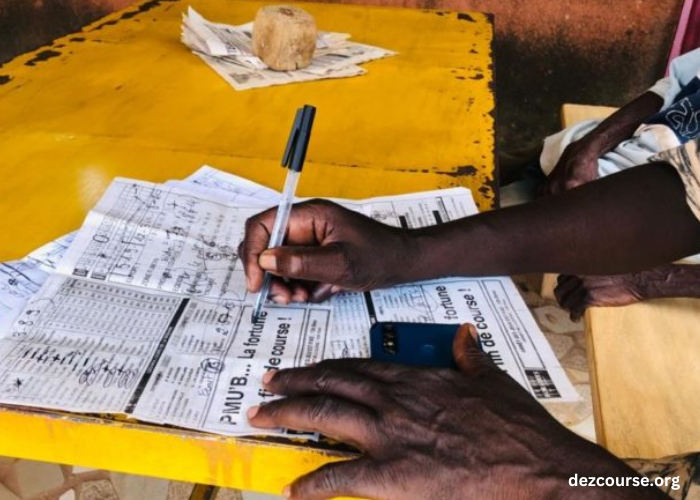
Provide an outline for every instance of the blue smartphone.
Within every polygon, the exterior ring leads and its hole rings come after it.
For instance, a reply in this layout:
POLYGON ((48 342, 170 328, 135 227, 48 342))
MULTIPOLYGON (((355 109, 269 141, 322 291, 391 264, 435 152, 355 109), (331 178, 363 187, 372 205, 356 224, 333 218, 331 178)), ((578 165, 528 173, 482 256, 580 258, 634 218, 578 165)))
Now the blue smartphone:
POLYGON ((448 367, 455 368, 452 352, 452 344, 460 324, 449 325, 443 324, 391 322, 377 322, 370 328, 370 338, 371 358, 378 361, 389 362, 413 366, 436 367, 448 367))

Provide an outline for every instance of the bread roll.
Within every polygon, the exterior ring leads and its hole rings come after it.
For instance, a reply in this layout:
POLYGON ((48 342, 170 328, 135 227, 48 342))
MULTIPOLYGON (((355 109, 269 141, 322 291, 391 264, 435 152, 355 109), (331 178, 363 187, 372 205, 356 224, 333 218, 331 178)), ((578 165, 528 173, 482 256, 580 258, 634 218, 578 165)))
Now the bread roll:
POLYGON ((317 36, 317 30, 314 18, 307 12, 297 7, 285 5, 262 6, 258 11, 254 21, 252 43, 253 53, 265 62, 268 67, 274 70, 283 71, 302 69, 309 65, 315 51, 317 36))

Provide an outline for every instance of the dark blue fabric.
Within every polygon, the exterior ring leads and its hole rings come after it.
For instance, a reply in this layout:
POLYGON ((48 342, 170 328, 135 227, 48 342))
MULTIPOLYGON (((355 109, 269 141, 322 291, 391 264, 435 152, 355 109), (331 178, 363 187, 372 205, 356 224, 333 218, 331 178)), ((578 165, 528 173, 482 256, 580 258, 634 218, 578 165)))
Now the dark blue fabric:
POLYGON ((685 143, 692 139, 700 136, 700 79, 696 76, 680 91, 674 100, 674 103, 664 110, 652 116, 646 123, 651 124, 660 124, 668 126, 675 134, 681 143, 685 143))

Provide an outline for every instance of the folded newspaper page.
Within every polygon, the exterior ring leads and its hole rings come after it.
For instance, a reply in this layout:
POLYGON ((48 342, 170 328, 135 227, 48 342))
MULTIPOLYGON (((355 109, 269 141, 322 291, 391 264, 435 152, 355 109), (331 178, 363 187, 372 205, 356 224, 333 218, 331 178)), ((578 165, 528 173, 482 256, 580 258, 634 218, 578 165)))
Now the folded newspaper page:
POLYGON ((0 402, 78 412, 127 414, 146 421, 233 435, 257 433, 247 424, 246 409, 274 397, 262 389, 261 378, 267 370, 306 365, 325 358, 332 317, 332 304, 281 306, 269 305, 256 323, 250 322, 254 298, 248 295, 236 249, 243 237, 245 220, 261 209, 243 208, 210 197, 204 198, 176 188, 123 179, 115 180, 86 220, 56 268, 27 303, 19 316, 0 338, 0 402))
MULTIPOLYGON (((370 357, 369 328, 374 321, 396 321, 457 324, 469 322, 476 326, 485 350, 493 361, 542 402, 578 401, 579 397, 511 279, 507 277, 484 278, 452 278, 412 284, 364 293, 342 293, 333 298, 333 329, 330 335, 330 356, 335 357, 370 357)), ((406 195, 382 197, 358 201, 338 199, 334 201, 386 224, 408 228, 415 228, 442 223, 476 214, 478 210, 468 189, 454 188, 406 195)), ((184 181, 173 181, 176 185, 212 195, 230 197, 244 203, 255 203, 255 193, 265 193, 257 204, 267 207, 278 203, 280 194, 273 195, 269 189, 236 176, 205 166, 184 181)))
MULTIPOLYGON (((128 414, 141 420, 231 435, 260 433, 247 425, 246 409, 275 397, 263 390, 260 379, 267 370, 305 365, 329 357, 369 357, 369 328, 373 321, 399 321, 476 324, 486 351, 498 365, 541 401, 571 401, 579 398, 509 277, 455 278, 416 283, 367 293, 343 293, 324 305, 267 306, 265 316, 255 324, 250 321, 253 299, 246 291, 243 272, 236 251, 247 217, 277 203, 279 192, 206 166, 186 180, 157 185, 121 179, 115 181, 89 216, 79 232, 53 242, 17 262, 0 265, 0 402, 78 412, 128 414)), ((387 224, 418 228, 477 213, 469 190, 459 188, 357 201, 334 200, 387 224)), ((281 430, 272 434, 290 435, 281 430)))
POLYGON ((71 233, 37 249, 21 260, 7 263, 0 263, 0 332, 7 330, 16 319, 30 298, 37 293, 52 271, 56 268, 57 264, 62 258, 68 247, 75 237, 75 233, 71 233))
POLYGON ((208 21, 189 6, 187 13, 183 15, 182 40, 192 51, 237 90, 241 90, 330 78, 342 78, 363 75, 366 71, 358 65, 362 63, 394 55, 395 52, 377 47, 349 41, 350 35, 341 33, 319 32, 315 54, 310 65, 304 69, 293 71, 275 71, 268 68, 263 61, 251 52, 253 23, 237 26, 232 26, 208 21))

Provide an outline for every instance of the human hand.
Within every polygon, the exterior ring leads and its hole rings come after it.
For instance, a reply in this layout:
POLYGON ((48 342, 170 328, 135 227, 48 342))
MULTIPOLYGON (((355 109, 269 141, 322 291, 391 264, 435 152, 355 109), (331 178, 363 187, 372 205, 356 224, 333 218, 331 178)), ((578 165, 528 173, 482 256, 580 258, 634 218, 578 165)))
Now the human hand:
POLYGON ((571 488, 567 480, 575 474, 606 476, 636 475, 633 471, 602 449, 576 436, 554 420, 536 400, 478 349, 473 325, 462 325, 455 339, 453 349, 457 370, 406 367, 360 359, 328 360, 311 367, 268 372, 264 379, 266 390, 287 397, 250 410, 248 415, 251 425, 261 428, 289 428, 320 433, 355 446, 364 452, 358 459, 326 465, 294 482, 284 493, 293 500, 319 500, 340 496, 360 497, 382 500, 471 499, 494 500, 525 500, 547 498, 587 499, 666 498, 657 492, 599 488, 571 488))
POLYGON ((598 177, 598 159, 600 155, 596 149, 584 138, 568 145, 563 152, 558 162, 553 170, 548 177, 547 181, 543 189, 543 195, 554 195, 574 188, 594 180, 598 177))
POLYGON ((265 270, 283 279, 274 279, 270 295, 275 302, 286 303, 293 301, 321 301, 340 291, 346 290, 363 291, 392 285, 405 280, 406 272, 414 265, 412 240, 404 230, 385 225, 326 200, 311 200, 294 206, 290 216, 288 232, 284 246, 267 250, 277 209, 273 208, 253 217, 247 221, 245 238, 239 248, 239 255, 243 262, 250 292, 260 291, 265 270))
POLYGON ((579 321, 588 307, 607 306, 624 306, 645 300, 645 286, 644 273, 622 275, 600 276, 586 276, 560 275, 554 293, 559 305, 569 311, 572 321, 579 321))
POLYGON ((560 275, 554 292, 559 304, 570 312, 572 320, 580 319, 588 307, 605 306, 622 306, 656 298, 673 297, 700 297, 700 265, 669 264, 629 274, 604 276, 584 276, 560 275))

